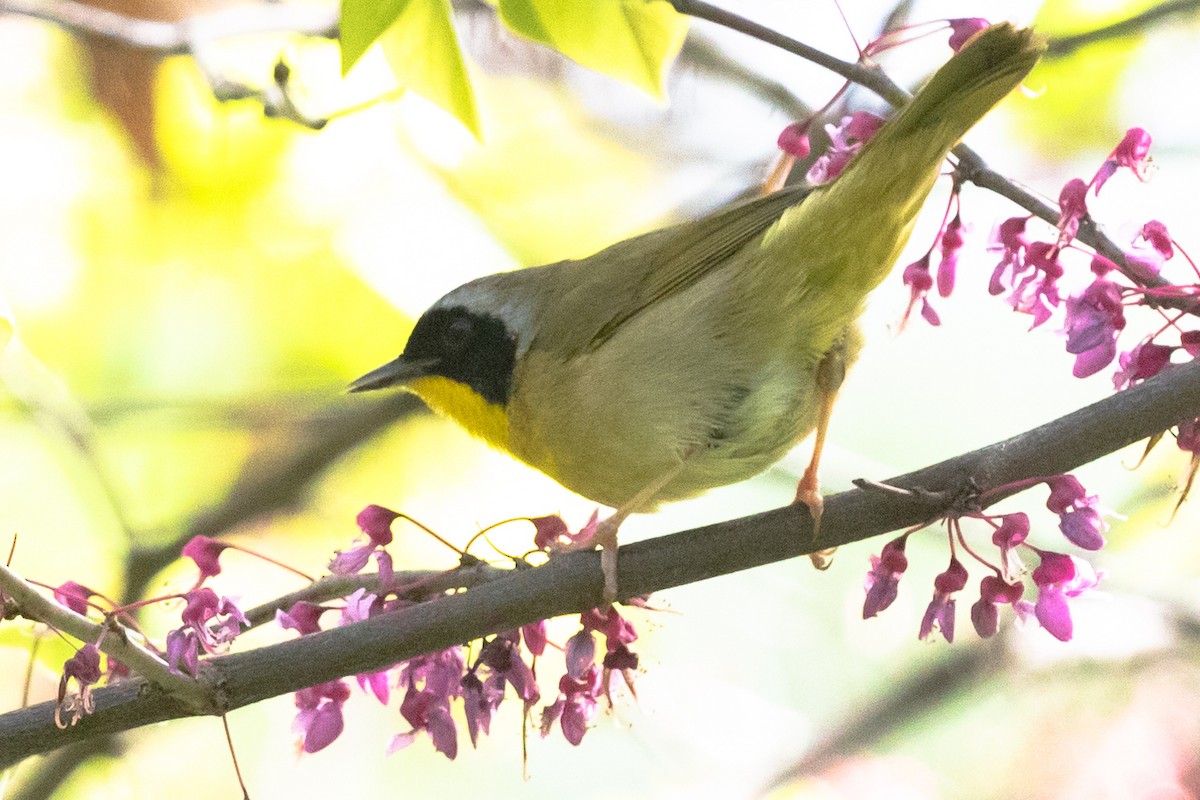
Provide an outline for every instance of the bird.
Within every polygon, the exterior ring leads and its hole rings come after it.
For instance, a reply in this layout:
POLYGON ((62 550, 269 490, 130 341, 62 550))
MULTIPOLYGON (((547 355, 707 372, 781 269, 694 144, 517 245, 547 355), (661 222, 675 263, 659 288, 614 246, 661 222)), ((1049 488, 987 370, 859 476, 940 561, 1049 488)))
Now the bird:
POLYGON ((858 322, 868 295, 894 267, 949 152, 970 128, 1024 79, 1044 51, 1044 40, 1032 31, 1001 22, 978 33, 954 54, 907 103, 886 122, 833 181, 817 186, 803 183, 617 243, 585 258, 484 276, 450 291, 419 317, 399 357, 350 383, 350 393, 401 387, 490 445, 538 469, 585 498, 615 509, 588 546, 601 546, 605 601, 618 597, 617 530, 626 517, 754 476, 768 468, 816 429, 815 453, 796 494, 819 522, 821 498, 815 474, 834 396, 863 344, 858 322))

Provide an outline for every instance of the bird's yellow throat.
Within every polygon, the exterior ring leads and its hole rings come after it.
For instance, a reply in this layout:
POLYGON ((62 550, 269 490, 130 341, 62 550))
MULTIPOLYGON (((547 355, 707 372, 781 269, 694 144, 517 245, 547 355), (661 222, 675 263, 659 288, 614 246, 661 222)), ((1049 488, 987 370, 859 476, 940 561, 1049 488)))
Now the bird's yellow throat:
POLYGON ((489 402, 467 385, 442 376, 426 376, 411 380, 409 388, 437 412, 452 419, 473 435, 481 438, 489 444, 506 452, 511 452, 509 445, 509 428, 506 410, 503 406, 489 402))

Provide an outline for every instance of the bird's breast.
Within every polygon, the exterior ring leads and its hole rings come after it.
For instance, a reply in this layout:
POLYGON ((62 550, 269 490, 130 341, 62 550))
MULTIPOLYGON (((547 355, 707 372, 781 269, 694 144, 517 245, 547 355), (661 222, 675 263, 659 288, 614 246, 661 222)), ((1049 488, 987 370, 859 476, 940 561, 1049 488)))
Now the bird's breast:
POLYGON ((506 407, 491 403, 467 385, 443 376, 427 376, 413 380, 410 385, 411 390, 436 412, 450 418, 472 434, 498 449, 511 453, 509 424, 506 407))

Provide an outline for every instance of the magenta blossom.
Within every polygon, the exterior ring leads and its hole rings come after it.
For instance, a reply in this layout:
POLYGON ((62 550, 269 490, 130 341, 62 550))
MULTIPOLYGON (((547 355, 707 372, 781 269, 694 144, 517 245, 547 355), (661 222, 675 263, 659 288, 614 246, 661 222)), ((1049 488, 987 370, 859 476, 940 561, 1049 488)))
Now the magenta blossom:
POLYGON ((1060 641, 1069 641, 1073 634, 1073 624, 1067 601, 1095 587, 1101 576, 1097 574, 1087 562, 1064 554, 1038 550, 1042 563, 1032 572, 1032 578, 1040 591, 1035 606, 1035 614, 1042 627, 1060 641))
POLYGON ((435 749, 453 761, 457 754, 457 728, 450 711, 450 701, 461 694, 465 665, 459 648, 454 648, 414 657, 401 665, 398 684, 407 691, 400 707, 400 713, 412 727, 412 731, 396 735, 388 752, 394 752, 410 744, 422 730, 427 734, 435 749))
POLYGON ((342 708, 350 693, 349 687, 341 679, 298 690, 294 696, 296 706, 299 710, 293 722, 293 731, 298 737, 300 749, 306 753, 315 753, 325 748, 338 738, 344 727, 342 708))
MULTIPOLYGON (((344 626, 365 620, 381 612, 384 606, 381 598, 360 588, 347 597, 341 614, 340 625, 344 626)), ((356 680, 363 691, 370 691, 381 704, 386 705, 390 697, 390 686, 388 669, 378 671, 356 674, 356 680)))
POLYGON ((1108 366, 1116 356, 1116 338, 1126 325, 1120 287, 1111 281, 1097 277, 1079 297, 1068 298, 1066 302, 1066 316, 1067 352, 1076 356, 1073 371, 1074 376, 1080 378, 1087 377, 1108 366))
POLYGON ((1060 210, 1060 218, 1057 224, 1059 231, 1058 248, 1064 247, 1076 237, 1080 224, 1088 212, 1086 201, 1088 186, 1081 179, 1075 178, 1067 182, 1061 190, 1059 200, 1060 210))
POLYGON ((865 584, 866 598, 864 602, 863 619, 872 618, 892 604, 898 593, 898 583, 908 565, 905 549, 907 534, 891 541, 884 546, 879 557, 871 555, 871 569, 866 578, 865 584))
POLYGON ((534 544, 537 548, 551 553, 577 549, 584 546, 594 538, 599 522, 599 511, 595 510, 585 525, 576 533, 572 534, 563 519, 556 515, 534 518, 530 520, 535 526, 534 544))
POLYGON ((808 181, 815 184, 827 183, 837 177, 863 145, 873 137, 886 120, 869 112, 859 111, 842 118, 838 125, 826 125, 825 129, 830 138, 828 149, 813 164, 806 176, 808 181))
POLYGON ((86 616, 88 610, 90 598, 97 594, 85 586, 74 581, 67 581, 54 589, 54 597, 57 602, 78 614, 86 616))
POLYGON ((1164 224, 1158 221, 1150 221, 1144 225, 1132 242, 1132 249, 1124 252, 1125 260, 1130 267, 1146 276, 1155 276, 1159 274, 1166 261, 1174 257, 1175 245, 1164 224))
POLYGON ((1119 391, 1139 383, 1157 374, 1169 364, 1171 356, 1175 348, 1146 341, 1137 345, 1130 351, 1119 356, 1120 370, 1113 375, 1114 388, 1119 391))
POLYGON ((310 634, 321 630, 319 622, 320 616, 328 609, 320 605, 304 601, 297 601, 286 611, 276 610, 275 620, 282 628, 295 630, 302 635, 310 634))
POLYGON ((783 129, 777 140, 777 146, 784 152, 792 156, 798 160, 802 160, 808 156, 811 150, 811 144, 808 134, 809 121, 802 122, 793 122, 783 129))
POLYGON ((63 673, 60 680, 55 711, 55 725, 61 729, 75 724, 93 711, 93 701, 91 687, 100 680, 102 673, 100 667, 100 651, 95 644, 89 643, 78 649, 74 655, 64 663, 63 673), (75 691, 71 690, 72 685, 79 687, 75 691))
POLYGON ((1016 606, 1025 591, 1022 583, 1009 583, 996 575, 989 575, 982 579, 980 587, 980 599, 971 607, 971 620, 980 638, 987 638, 997 633, 999 616, 998 604, 1007 603, 1016 606))
POLYGON ((924 256, 906 266, 903 272, 903 283, 910 289, 910 299, 903 318, 906 322, 913 309, 920 303, 920 312, 923 319, 932 326, 940 326, 940 318, 927 299, 928 292, 933 286, 934 280, 930 272, 931 253, 927 252, 924 256))
POLYGON ((475 672, 468 672, 462 679, 461 692, 469 736, 472 746, 477 746, 479 733, 488 734, 492 715, 502 702, 505 692, 505 678, 500 674, 495 672, 482 681, 475 672))
POLYGON ((391 587, 393 580, 393 560, 384 548, 393 541, 393 535, 390 529, 391 523, 402 515, 379 505, 368 505, 357 516, 356 521, 367 541, 348 550, 338 550, 329 565, 330 572, 336 575, 350 575, 362 572, 373 555, 377 563, 381 588, 387 589, 391 587))
POLYGON ((1097 195, 1104 184, 1120 167, 1127 167, 1142 181, 1148 180, 1151 164, 1149 153, 1151 142, 1151 135, 1143 129, 1135 127, 1128 130, 1122 140, 1112 152, 1093 178, 1092 184, 1097 195))
POLYGON ((479 660, 511 685, 516 693, 527 706, 536 703, 541 696, 533 672, 521 657, 519 632, 515 630, 494 637, 485 643, 480 652, 479 660))
POLYGON ((1033 328, 1043 325, 1052 315, 1053 311, 1061 302, 1058 292, 1057 281, 1065 273, 1059 261, 1059 248, 1046 242, 1032 242, 1027 249, 1024 266, 1029 272, 1017 281, 1014 273, 1015 284, 1008 301, 1015 311, 1033 316, 1033 328))
POLYGON ((919 633, 919 639, 923 640, 929 637, 935 628, 939 630, 948 642, 953 643, 955 618, 955 601, 952 595, 965 587, 969 574, 956 557, 952 555, 947 570, 937 576, 934 581, 935 592, 921 623, 919 633))
POLYGON ((541 656, 545 649, 547 643, 546 620, 541 620, 522 626, 521 633, 525 646, 533 656, 541 656))
POLYGON ((988 19, 977 18, 957 18, 948 20, 951 30, 951 35, 948 43, 953 51, 957 52, 976 34, 990 26, 988 19))
POLYGON ((230 546, 206 536, 198 535, 189 540, 182 549, 182 555, 193 560, 199 569, 201 581, 220 574, 219 555, 230 546))
POLYGON ((939 295, 944 298, 949 297, 954 289, 959 254, 965 242, 964 233, 964 226, 961 220, 961 214, 957 211, 954 217, 949 221, 941 235, 939 243, 941 252, 941 258, 938 268, 936 281, 939 295))
POLYGON ((556 721, 560 721, 562 731, 566 739, 573 745, 579 746, 586 732, 587 726, 595 715, 598 699, 602 686, 601 672, 594 663, 583 676, 577 680, 568 675, 564 675, 559 682, 560 695, 555 702, 544 709, 541 722, 541 733, 543 737, 547 736, 556 721))
POLYGON ((1069 541, 1085 550, 1100 550, 1105 542, 1103 535, 1108 526, 1102 521, 1097 495, 1087 495, 1086 491, 1077 479, 1070 475, 1058 475, 1045 480, 1051 491, 1047 504, 1047 509, 1060 516, 1060 529, 1069 541))
POLYGON ((1010 579, 1022 574, 1024 567, 1015 549, 1025 542, 1031 530, 1030 520, 1024 512, 1017 512, 1000 516, 1000 526, 993 532, 992 541, 1000 550, 1004 575, 1010 579))

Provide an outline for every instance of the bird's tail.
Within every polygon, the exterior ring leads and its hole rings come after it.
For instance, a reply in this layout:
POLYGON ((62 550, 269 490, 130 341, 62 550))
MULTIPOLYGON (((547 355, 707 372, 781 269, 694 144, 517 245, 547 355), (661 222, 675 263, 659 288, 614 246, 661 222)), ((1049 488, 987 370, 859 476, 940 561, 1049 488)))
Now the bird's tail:
POLYGON ((1031 31, 1002 22, 980 33, 941 67, 911 101, 884 124, 838 178, 786 213, 774 233, 786 238, 788 229, 804 233, 806 252, 824 252, 830 255, 805 265, 805 279, 812 289, 860 292, 864 296, 887 275, 908 240, 916 216, 940 173, 945 155, 973 125, 1022 81, 1046 49, 1043 40, 1031 31))

